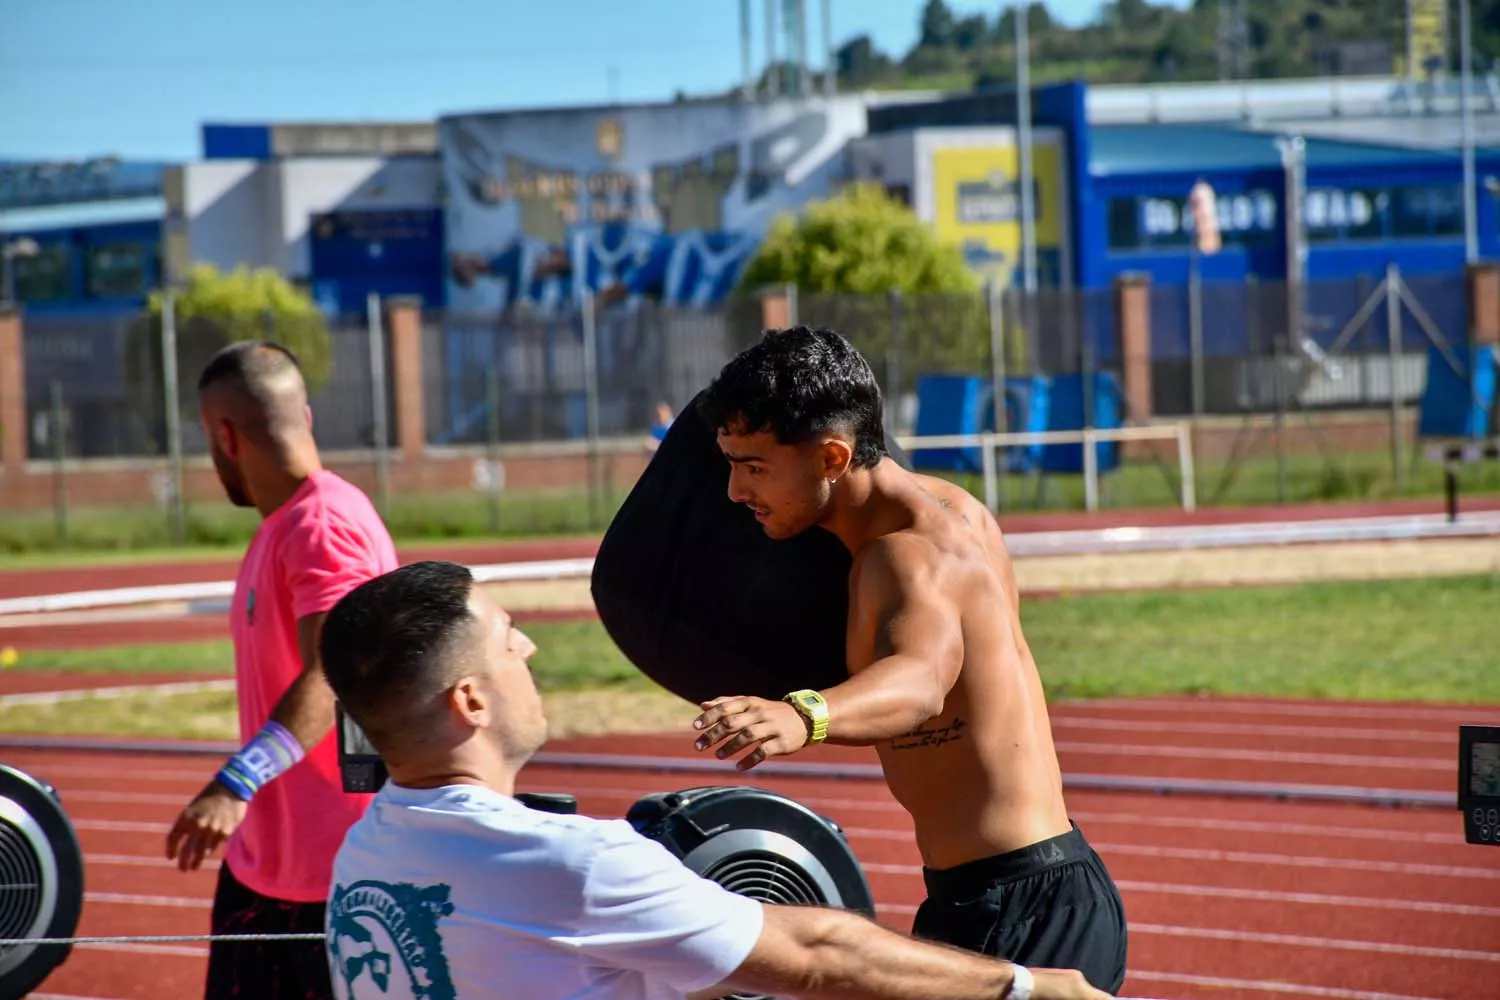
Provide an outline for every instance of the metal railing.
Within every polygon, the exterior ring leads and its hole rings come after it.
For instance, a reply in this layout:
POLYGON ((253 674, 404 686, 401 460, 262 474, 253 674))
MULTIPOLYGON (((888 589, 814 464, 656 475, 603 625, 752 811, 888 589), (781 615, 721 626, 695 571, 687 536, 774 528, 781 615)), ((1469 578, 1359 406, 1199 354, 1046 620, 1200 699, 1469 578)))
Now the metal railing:
POLYGON ((1107 428, 1084 428, 1080 430, 995 433, 898 437, 897 442, 904 450, 914 451, 977 447, 981 449, 983 491, 985 505, 994 514, 1000 510, 998 453, 1009 447, 1039 444, 1082 444, 1086 510, 1099 510, 1099 468, 1097 445, 1101 442, 1126 442, 1170 439, 1176 442, 1180 481, 1180 501, 1182 509, 1189 512, 1196 510, 1194 471, 1190 423, 1179 423, 1152 426, 1107 428))

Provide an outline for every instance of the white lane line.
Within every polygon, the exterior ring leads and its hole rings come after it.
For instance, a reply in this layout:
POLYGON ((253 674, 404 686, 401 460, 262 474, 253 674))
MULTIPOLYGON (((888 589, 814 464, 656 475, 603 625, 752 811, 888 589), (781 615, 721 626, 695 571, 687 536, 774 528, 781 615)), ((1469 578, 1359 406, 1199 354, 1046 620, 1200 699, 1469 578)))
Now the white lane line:
MULTIPOLYGON (((153 856, 132 855, 108 853, 84 853, 85 865, 92 864, 104 866, 149 867, 176 872, 176 862, 166 858, 165 854, 153 856)), ((217 870, 220 864, 219 859, 207 859, 202 862, 201 870, 217 870)), ((185 875, 192 873, 178 873, 185 875)))
POLYGON ((1072 716, 1056 711, 1050 718, 1054 729, 1083 729, 1157 733, 1166 732, 1208 735, 1235 735, 1347 741, 1352 740, 1366 740, 1389 744, 1393 742, 1431 743, 1457 747, 1457 732, 1441 733, 1436 731, 1239 723, 1191 722, 1176 720, 1145 720, 1072 716))
POLYGON ((1392 830, 1376 827, 1358 827, 1193 817, 1155 816, 1136 813, 1110 813, 1081 810, 1070 812, 1070 816, 1079 823, 1147 826, 1178 829, 1211 830, 1269 834, 1286 836, 1329 837, 1344 839, 1368 839, 1382 842, 1463 845, 1465 841, 1462 835, 1434 832, 1392 830))
POLYGON ((1448 723, 1481 722, 1486 716, 1493 717, 1500 705, 1453 706, 1389 706, 1367 703, 1322 702, 1311 699, 1286 702, 1236 698, 1208 698, 1196 701, 1138 698, 1127 698, 1058 702, 1055 711, 1070 713, 1116 712, 1121 708, 1203 716, 1241 715, 1248 714, 1296 716, 1300 717, 1386 719, 1404 722, 1422 720, 1448 723))
POLYGON ((123 698, 154 695, 160 696, 204 692, 226 692, 235 690, 235 680, 217 679, 205 681, 193 681, 111 686, 22 693, 0 696, 0 709, 24 706, 42 706, 90 700, 119 700, 123 698))
MULTIPOLYGON (((1500 868, 1484 868, 1384 861, 1364 861, 1344 858, 1295 856, 1283 854, 1120 844, 1095 841, 1092 846, 1102 855, 1132 855, 1164 859, 1224 862, 1241 864, 1349 870, 1404 875, 1436 876, 1469 879, 1500 879, 1500 868)), ((917 865, 869 863, 862 865, 867 871, 888 874, 920 876, 921 868, 917 865)))
POLYGON ((1457 916, 1500 917, 1500 907, 1493 907, 1404 899, 1377 898, 1233 888, 1185 884, 1148 882, 1116 879, 1116 884, 1122 892, 1137 892, 1146 894, 1180 895, 1318 906, 1324 906, 1432 913, 1457 916))
POLYGON ((1500 866, 1490 868, 1382 861, 1366 861, 1345 858, 1301 856, 1269 853, 1164 847, 1095 842, 1094 846, 1101 854, 1111 853, 1170 859, 1237 863, 1387 873, 1394 874, 1493 880, 1500 879, 1500 866))
POLYGON ((1405 770, 1434 770, 1455 771, 1456 761, 1449 757, 1406 757, 1257 750, 1188 745, 1130 745, 1106 741, 1061 740, 1054 743, 1058 751, 1097 754, 1101 756, 1145 756, 1178 758, 1186 756, 1199 760, 1206 759, 1323 765, 1351 768, 1383 768, 1405 770))
POLYGON ((49 780, 65 777, 69 778, 96 779, 116 786, 120 780, 202 782, 206 775, 213 774, 214 766, 206 762, 202 768, 184 768, 132 767, 101 761, 98 765, 38 763, 32 770, 35 774, 49 780))
POLYGON ((76 944, 72 947, 81 950, 94 950, 115 953, 127 953, 165 955, 180 957, 206 957, 208 953, 207 945, 198 946, 146 943, 132 943, 128 942, 106 943, 93 942, 76 944))
POLYGON ((1300 997, 1316 997, 1334 1000, 1445 1000, 1445 998, 1428 995, 1421 996, 1318 986, 1280 981, 1205 976, 1172 972, 1130 969, 1127 975, 1132 982, 1139 980, 1227 989, 1236 989, 1285 994, 1300 997))
MULTIPOLYGON (((0 615, 35 614, 91 608, 114 607, 171 602, 232 598, 235 585, 233 579, 209 582, 170 584, 70 592, 0 599, 0 615)), ((585 578, 592 572, 593 558, 574 558, 477 565, 469 568, 479 583, 585 578)))
POLYGON ((119 832, 165 834, 170 830, 170 823, 81 819, 73 818, 72 824, 76 830, 98 832, 119 832))
POLYGON ((177 805, 185 808, 191 796, 144 793, 73 789, 60 791, 61 800, 66 809, 71 802, 86 802, 120 804, 161 805, 177 805))
MULTIPOLYGON (((1434 958, 1486 961, 1500 961, 1500 952, 1482 952, 1462 949, 1442 948, 1313 936, 1263 933, 1228 929, 1204 928, 1134 922, 1129 926, 1132 933, 1242 940, 1279 945, 1402 954, 1434 958)), ((85 897, 86 902, 132 906, 208 909, 213 905, 211 899, 130 894, 90 892, 85 897)), ((916 913, 917 906, 882 902, 876 904, 878 912, 907 915, 916 913)), ((1292 894, 1260 894, 1286 898, 1292 894)), ((1136 888, 1130 884, 1122 884, 1122 888, 1136 888)))
POLYGON ((1500 962, 1500 951, 1478 951, 1463 949, 1417 946, 1391 942, 1355 940, 1314 936, 1265 933, 1231 929, 1201 928, 1131 922, 1128 933, 1234 941, 1238 943, 1249 942, 1303 948, 1328 949, 1441 959, 1451 961, 1500 962))
POLYGON ((212 898, 199 898, 88 891, 84 896, 85 903, 116 905, 198 909, 212 909, 212 898))

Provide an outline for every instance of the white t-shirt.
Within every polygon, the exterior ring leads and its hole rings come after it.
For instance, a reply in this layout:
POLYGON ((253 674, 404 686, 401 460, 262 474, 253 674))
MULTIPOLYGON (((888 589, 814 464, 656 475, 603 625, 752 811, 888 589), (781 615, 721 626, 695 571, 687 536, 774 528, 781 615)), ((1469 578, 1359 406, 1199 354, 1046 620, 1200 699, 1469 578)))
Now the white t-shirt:
POLYGON ((349 832, 335 860, 327 917, 330 965, 335 995, 342 1000, 500 1000, 655 1000, 683 995, 721 982, 741 964, 756 943, 763 925, 762 904, 694 874, 662 845, 639 834, 625 821, 542 813, 483 787, 462 785, 420 791, 387 783, 349 832))

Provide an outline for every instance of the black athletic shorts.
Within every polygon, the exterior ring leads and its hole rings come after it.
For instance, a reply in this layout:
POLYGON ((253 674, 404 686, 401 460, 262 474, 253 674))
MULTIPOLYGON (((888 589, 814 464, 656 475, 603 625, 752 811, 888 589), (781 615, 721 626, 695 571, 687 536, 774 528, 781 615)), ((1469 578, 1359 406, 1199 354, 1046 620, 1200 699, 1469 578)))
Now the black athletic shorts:
MULTIPOLYGON (((290 1000, 333 1000, 328 953, 324 941, 213 942, 210 946, 205 1000, 248 1000, 252 998, 286 998, 290 1000)), ((243 885, 232 874, 227 863, 221 864, 211 915, 211 934, 324 934, 326 903, 296 903, 264 897, 243 885)))
POLYGON ((928 896, 915 917, 912 935, 1033 967, 1079 970, 1095 988, 1117 994, 1125 978, 1127 950, 1126 918, 1121 897, 1106 867, 1074 823, 1072 831, 1011 852, 940 870, 923 868, 928 896))

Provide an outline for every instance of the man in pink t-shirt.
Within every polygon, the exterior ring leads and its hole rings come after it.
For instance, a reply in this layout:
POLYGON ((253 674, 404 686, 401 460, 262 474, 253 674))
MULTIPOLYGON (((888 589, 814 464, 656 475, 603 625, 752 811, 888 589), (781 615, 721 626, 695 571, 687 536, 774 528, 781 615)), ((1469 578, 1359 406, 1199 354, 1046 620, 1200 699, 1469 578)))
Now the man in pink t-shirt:
MULTIPOLYGON (((305 382, 293 354, 276 344, 242 340, 222 349, 204 368, 198 383, 201 416, 218 476, 233 505, 256 508, 263 518, 240 565, 230 613, 242 747, 183 811, 167 837, 166 854, 183 870, 194 870, 222 843, 225 847, 211 917, 211 934, 321 934, 334 859, 349 828, 363 815, 372 797, 342 791, 334 724, 334 697, 324 678, 317 651, 323 616, 347 591, 398 566, 393 543, 375 508, 359 489, 322 467, 312 432, 305 382)), ((323 942, 211 943, 205 998, 284 997, 309 1000, 333 997, 323 942)))

